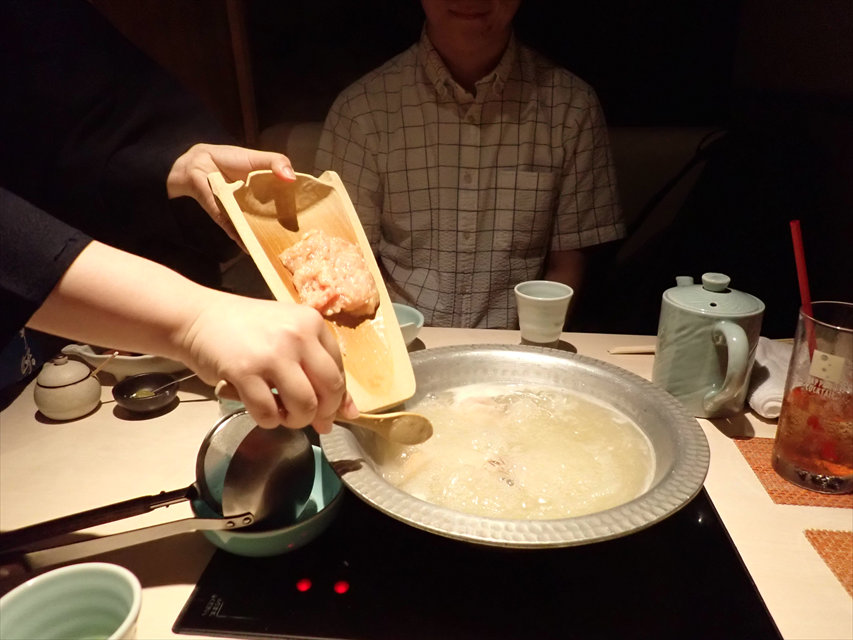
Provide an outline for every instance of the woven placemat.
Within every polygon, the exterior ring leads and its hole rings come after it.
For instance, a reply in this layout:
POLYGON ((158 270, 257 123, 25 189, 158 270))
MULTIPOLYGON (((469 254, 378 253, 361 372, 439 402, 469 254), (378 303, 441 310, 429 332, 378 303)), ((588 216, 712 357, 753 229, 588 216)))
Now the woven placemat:
POLYGON ((775 472, 771 464, 771 459, 774 441, 772 438, 733 439, 735 443, 775 504, 832 507, 853 509, 853 494, 834 495, 817 493, 797 486, 785 480, 775 472))
POLYGON ((853 597, 853 532, 809 529, 805 531, 806 537, 849 594, 853 597))

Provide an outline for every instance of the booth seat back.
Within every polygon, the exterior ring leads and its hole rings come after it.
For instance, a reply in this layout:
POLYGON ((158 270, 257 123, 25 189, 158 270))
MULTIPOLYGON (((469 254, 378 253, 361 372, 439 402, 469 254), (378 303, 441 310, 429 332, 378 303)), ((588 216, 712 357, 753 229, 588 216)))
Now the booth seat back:
MULTIPOLYGON (((626 221, 633 224, 644 207, 693 156, 702 140, 715 129, 710 127, 640 126, 612 126, 609 130, 621 201, 626 221)), ((288 156, 297 172, 314 174, 314 159, 323 123, 315 121, 279 122, 260 133, 260 148, 282 152, 288 156)), ((654 234, 671 221, 698 176, 698 168, 687 176, 672 190, 647 222, 647 233, 654 234)))

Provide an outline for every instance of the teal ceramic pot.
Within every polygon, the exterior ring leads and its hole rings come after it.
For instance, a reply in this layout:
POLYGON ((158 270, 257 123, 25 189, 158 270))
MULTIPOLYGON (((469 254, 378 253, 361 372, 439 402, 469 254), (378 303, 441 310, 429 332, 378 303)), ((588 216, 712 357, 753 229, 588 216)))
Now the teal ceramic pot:
POLYGON ((702 276, 702 285, 695 285, 690 277, 677 277, 677 286, 663 293, 652 379, 654 383, 676 397, 694 417, 713 418, 730 416, 742 411, 760 333, 765 304, 755 296, 729 288, 730 278, 724 274, 707 273, 702 276))
MULTIPOLYGON (((228 552, 241 556, 260 557, 278 555, 298 549, 313 540, 331 524, 340 508, 344 495, 341 481, 329 465, 319 447, 313 446, 315 458, 315 473, 314 482, 308 502, 293 524, 276 529, 253 531, 234 530, 204 531, 203 534, 216 546, 228 552)), ((192 509, 197 516, 206 518, 213 517, 222 517, 199 499, 192 502, 192 509)))

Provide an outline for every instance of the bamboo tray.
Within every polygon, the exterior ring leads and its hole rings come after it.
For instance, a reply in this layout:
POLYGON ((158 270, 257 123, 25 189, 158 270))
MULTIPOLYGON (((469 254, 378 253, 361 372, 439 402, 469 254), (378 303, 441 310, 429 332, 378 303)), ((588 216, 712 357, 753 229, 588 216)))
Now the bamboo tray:
POLYGON ((220 207, 230 218, 245 246, 275 298, 286 301, 299 301, 292 277, 279 258, 283 251, 297 242, 310 230, 317 229, 352 242, 360 248, 377 285, 380 301, 374 317, 352 319, 339 315, 326 319, 341 348, 348 388, 360 412, 373 412, 395 406, 411 398, 415 391, 415 379, 409 356, 386 287, 359 219, 339 177, 335 172, 327 171, 318 178, 298 172, 296 182, 287 184, 266 170, 251 172, 246 180, 228 183, 219 172, 210 173, 208 179, 220 207))

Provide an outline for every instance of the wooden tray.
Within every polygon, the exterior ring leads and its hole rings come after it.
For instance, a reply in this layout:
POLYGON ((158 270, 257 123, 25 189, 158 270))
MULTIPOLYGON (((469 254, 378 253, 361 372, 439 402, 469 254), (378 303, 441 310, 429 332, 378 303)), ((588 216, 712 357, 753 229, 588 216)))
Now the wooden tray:
POLYGON ((385 285, 363 229, 339 176, 328 170, 318 178, 298 172, 296 182, 287 184, 265 170, 250 173, 246 181, 228 183, 219 172, 210 173, 208 179, 220 207, 230 218, 249 253, 276 300, 299 301, 290 273, 281 262, 279 255, 302 238, 308 230, 317 229, 357 244, 377 284, 380 300, 375 316, 353 320, 337 315, 326 321, 341 347, 349 390, 360 412, 373 412, 397 405, 412 397, 415 391, 415 378, 407 350, 385 285))

